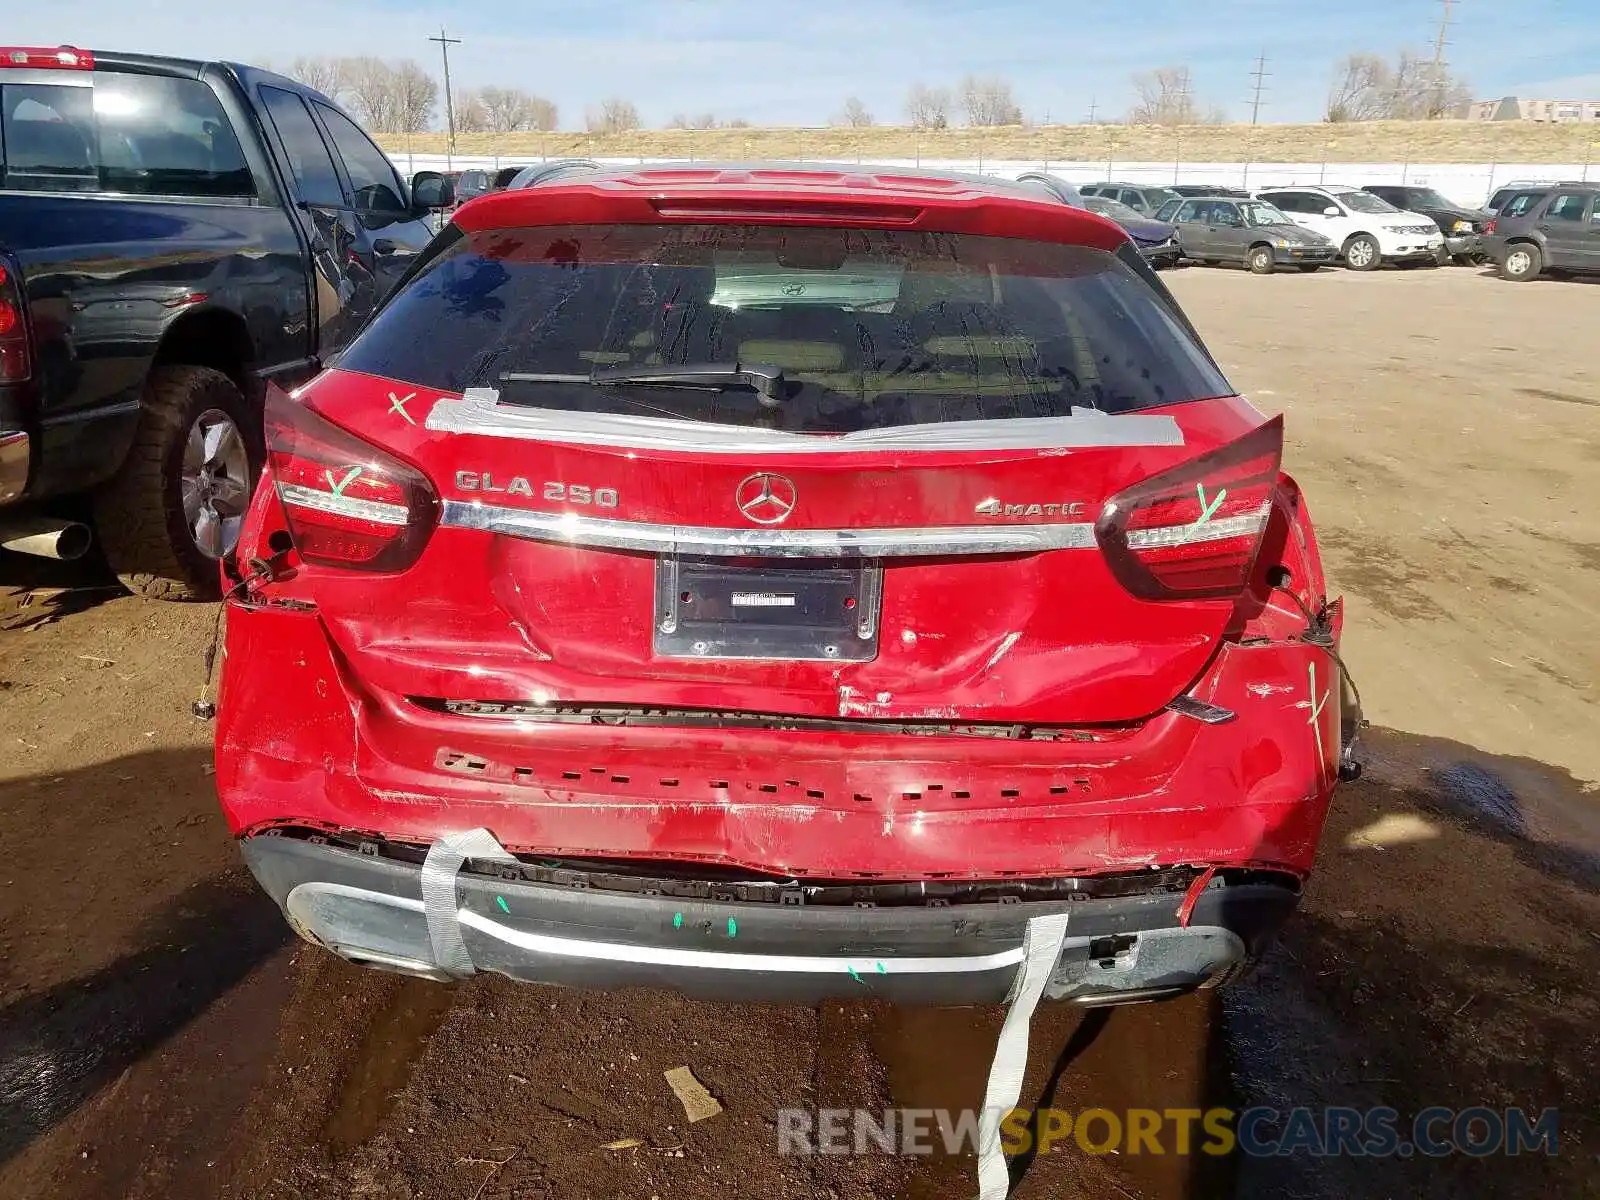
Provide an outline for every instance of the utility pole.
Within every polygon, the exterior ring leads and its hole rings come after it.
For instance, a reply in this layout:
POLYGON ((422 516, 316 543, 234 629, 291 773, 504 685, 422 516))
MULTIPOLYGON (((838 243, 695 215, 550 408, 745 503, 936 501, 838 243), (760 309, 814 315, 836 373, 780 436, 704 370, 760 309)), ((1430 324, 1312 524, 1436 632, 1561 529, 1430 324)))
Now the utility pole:
POLYGON ((1092 96, 1087 117, 1087 124, 1091 125, 1095 125, 1096 109, 1097 107, 1096 98, 1092 96))
POLYGON ((439 37, 430 37, 428 41, 440 43, 442 53, 445 97, 447 117, 447 166, 453 157, 456 147, 453 101, 448 56, 448 47, 452 44, 461 44, 461 40, 447 37, 445 29, 442 25, 439 37))
POLYGON ((1253 92, 1251 126, 1257 125, 1263 89, 1263 81, 1268 76, 1264 69, 1265 61, 1264 51, 1258 58, 1254 74, 1254 88, 1253 92))
POLYGON ((1452 12, 1455 0, 1441 0, 1441 17, 1435 44, 1432 67, 1435 90, 1435 97, 1430 116, 1436 118, 1444 116, 1446 89, 1444 52, 1448 42, 1447 37, 1452 18, 1452 12))

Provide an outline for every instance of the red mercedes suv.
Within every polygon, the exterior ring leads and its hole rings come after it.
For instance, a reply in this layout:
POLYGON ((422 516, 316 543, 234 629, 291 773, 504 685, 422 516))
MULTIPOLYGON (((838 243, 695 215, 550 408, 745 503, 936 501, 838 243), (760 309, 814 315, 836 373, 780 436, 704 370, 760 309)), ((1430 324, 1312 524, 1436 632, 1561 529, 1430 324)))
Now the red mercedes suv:
POLYGON ((1157 998, 1223 982, 1250 962, 1296 905, 1357 723, 1338 664, 1341 601, 1329 598, 1304 498, 1280 466, 1283 427, 1235 395, 1189 322, 1118 226, 1019 184, 954 175, 809 165, 610 169, 588 166, 464 205, 341 357, 297 394, 268 397, 267 462, 231 573, 216 749, 220 800, 250 867, 301 935, 355 962, 442 979, 488 970, 550 984, 656 985, 740 1000, 870 995, 934 1003, 999 1001, 1014 985, 1030 918, 1067 913, 1070 923, 1044 995, 1091 1005, 1157 998))

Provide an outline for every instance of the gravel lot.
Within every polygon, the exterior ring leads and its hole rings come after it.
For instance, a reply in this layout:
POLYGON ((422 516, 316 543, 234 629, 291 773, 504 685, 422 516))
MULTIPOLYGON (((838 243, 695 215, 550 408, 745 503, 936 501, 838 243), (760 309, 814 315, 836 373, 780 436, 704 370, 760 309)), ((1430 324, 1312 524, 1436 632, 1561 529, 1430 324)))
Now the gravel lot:
MULTIPOLYGON (((1096 1015, 1047 1010, 1038 1019, 1023 1103, 1117 1108, 1273 1104, 1560 1106, 1559 1157, 1317 1162, 1041 1155, 1021 1178, 1018 1197, 1595 1196, 1600 1145, 1600 934, 1600 504, 1600 285, 1500 283, 1472 269, 1268 276, 1195 268, 1167 276, 1236 384, 1264 410, 1288 412, 1289 465, 1309 494, 1332 577, 1348 598, 1346 655, 1372 719, 1367 776, 1341 790, 1302 916, 1254 978, 1224 994, 1096 1015)), ((773 1121, 780 1106, 977 1105, 1000 1011, 718 1007, 653 993, 591 995, 522 987, 485 977, 451 988, 360 971, 295 941, 240 867, 210 792, 209 728, 188 716, 215 613, 120 597, 95 576, 0 555, 0 1188, 5 1197, 455 1198, 570 1197, 954 1197, 973 1193, 971 1160, 777 1157, 773 1121), (727 1111, 688 1129, 661 1072, 688 1063, 727 1111)))

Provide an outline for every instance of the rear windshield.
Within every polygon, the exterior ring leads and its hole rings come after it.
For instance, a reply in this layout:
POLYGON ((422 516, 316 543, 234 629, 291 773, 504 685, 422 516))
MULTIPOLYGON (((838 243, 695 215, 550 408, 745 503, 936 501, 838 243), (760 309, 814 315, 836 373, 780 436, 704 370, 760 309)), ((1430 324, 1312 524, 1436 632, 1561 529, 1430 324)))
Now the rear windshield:
POLYGON ((64 192, 111 192, 136 195, 242 198, 256 195, 255 183, 229 119, 209 85, 199 80, 102 71, 59 84, 0 83, 0 186, 13 190, 64 192))
POLYGON ((656 416, 821 434, 947 421, 1060 416, 1080 407, 1116 413, 1230 393, 1230 388, 1129 247, 1128 258, 1082 246, 926 232, 714 225, 564 227, 460 232, 395 295, 340 359, 338 366, 443 391, 496 387, 503 401, 554 409, 656 416), (776 395, 733 383, 687 387, 592 383, 594 372, 649 371, 689 365, 777 367, 784 377, 776 395))

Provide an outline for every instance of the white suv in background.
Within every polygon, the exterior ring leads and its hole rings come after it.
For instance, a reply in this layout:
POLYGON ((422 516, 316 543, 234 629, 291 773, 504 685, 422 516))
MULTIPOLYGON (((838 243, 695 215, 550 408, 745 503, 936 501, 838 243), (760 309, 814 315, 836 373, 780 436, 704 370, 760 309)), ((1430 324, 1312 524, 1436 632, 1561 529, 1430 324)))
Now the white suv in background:
POLYGON ((1272 203, 1297 224, 1329 237, 1339 247, 1345 264, 1353 270, 1374 270, 1386 261, 1409 263, 1444 260, 1444 238, 1436 222, 1423 215, 1400 210, 1377 197, 1353 187, 1296 185, 1259 190, 1256 198, 1272 203))

